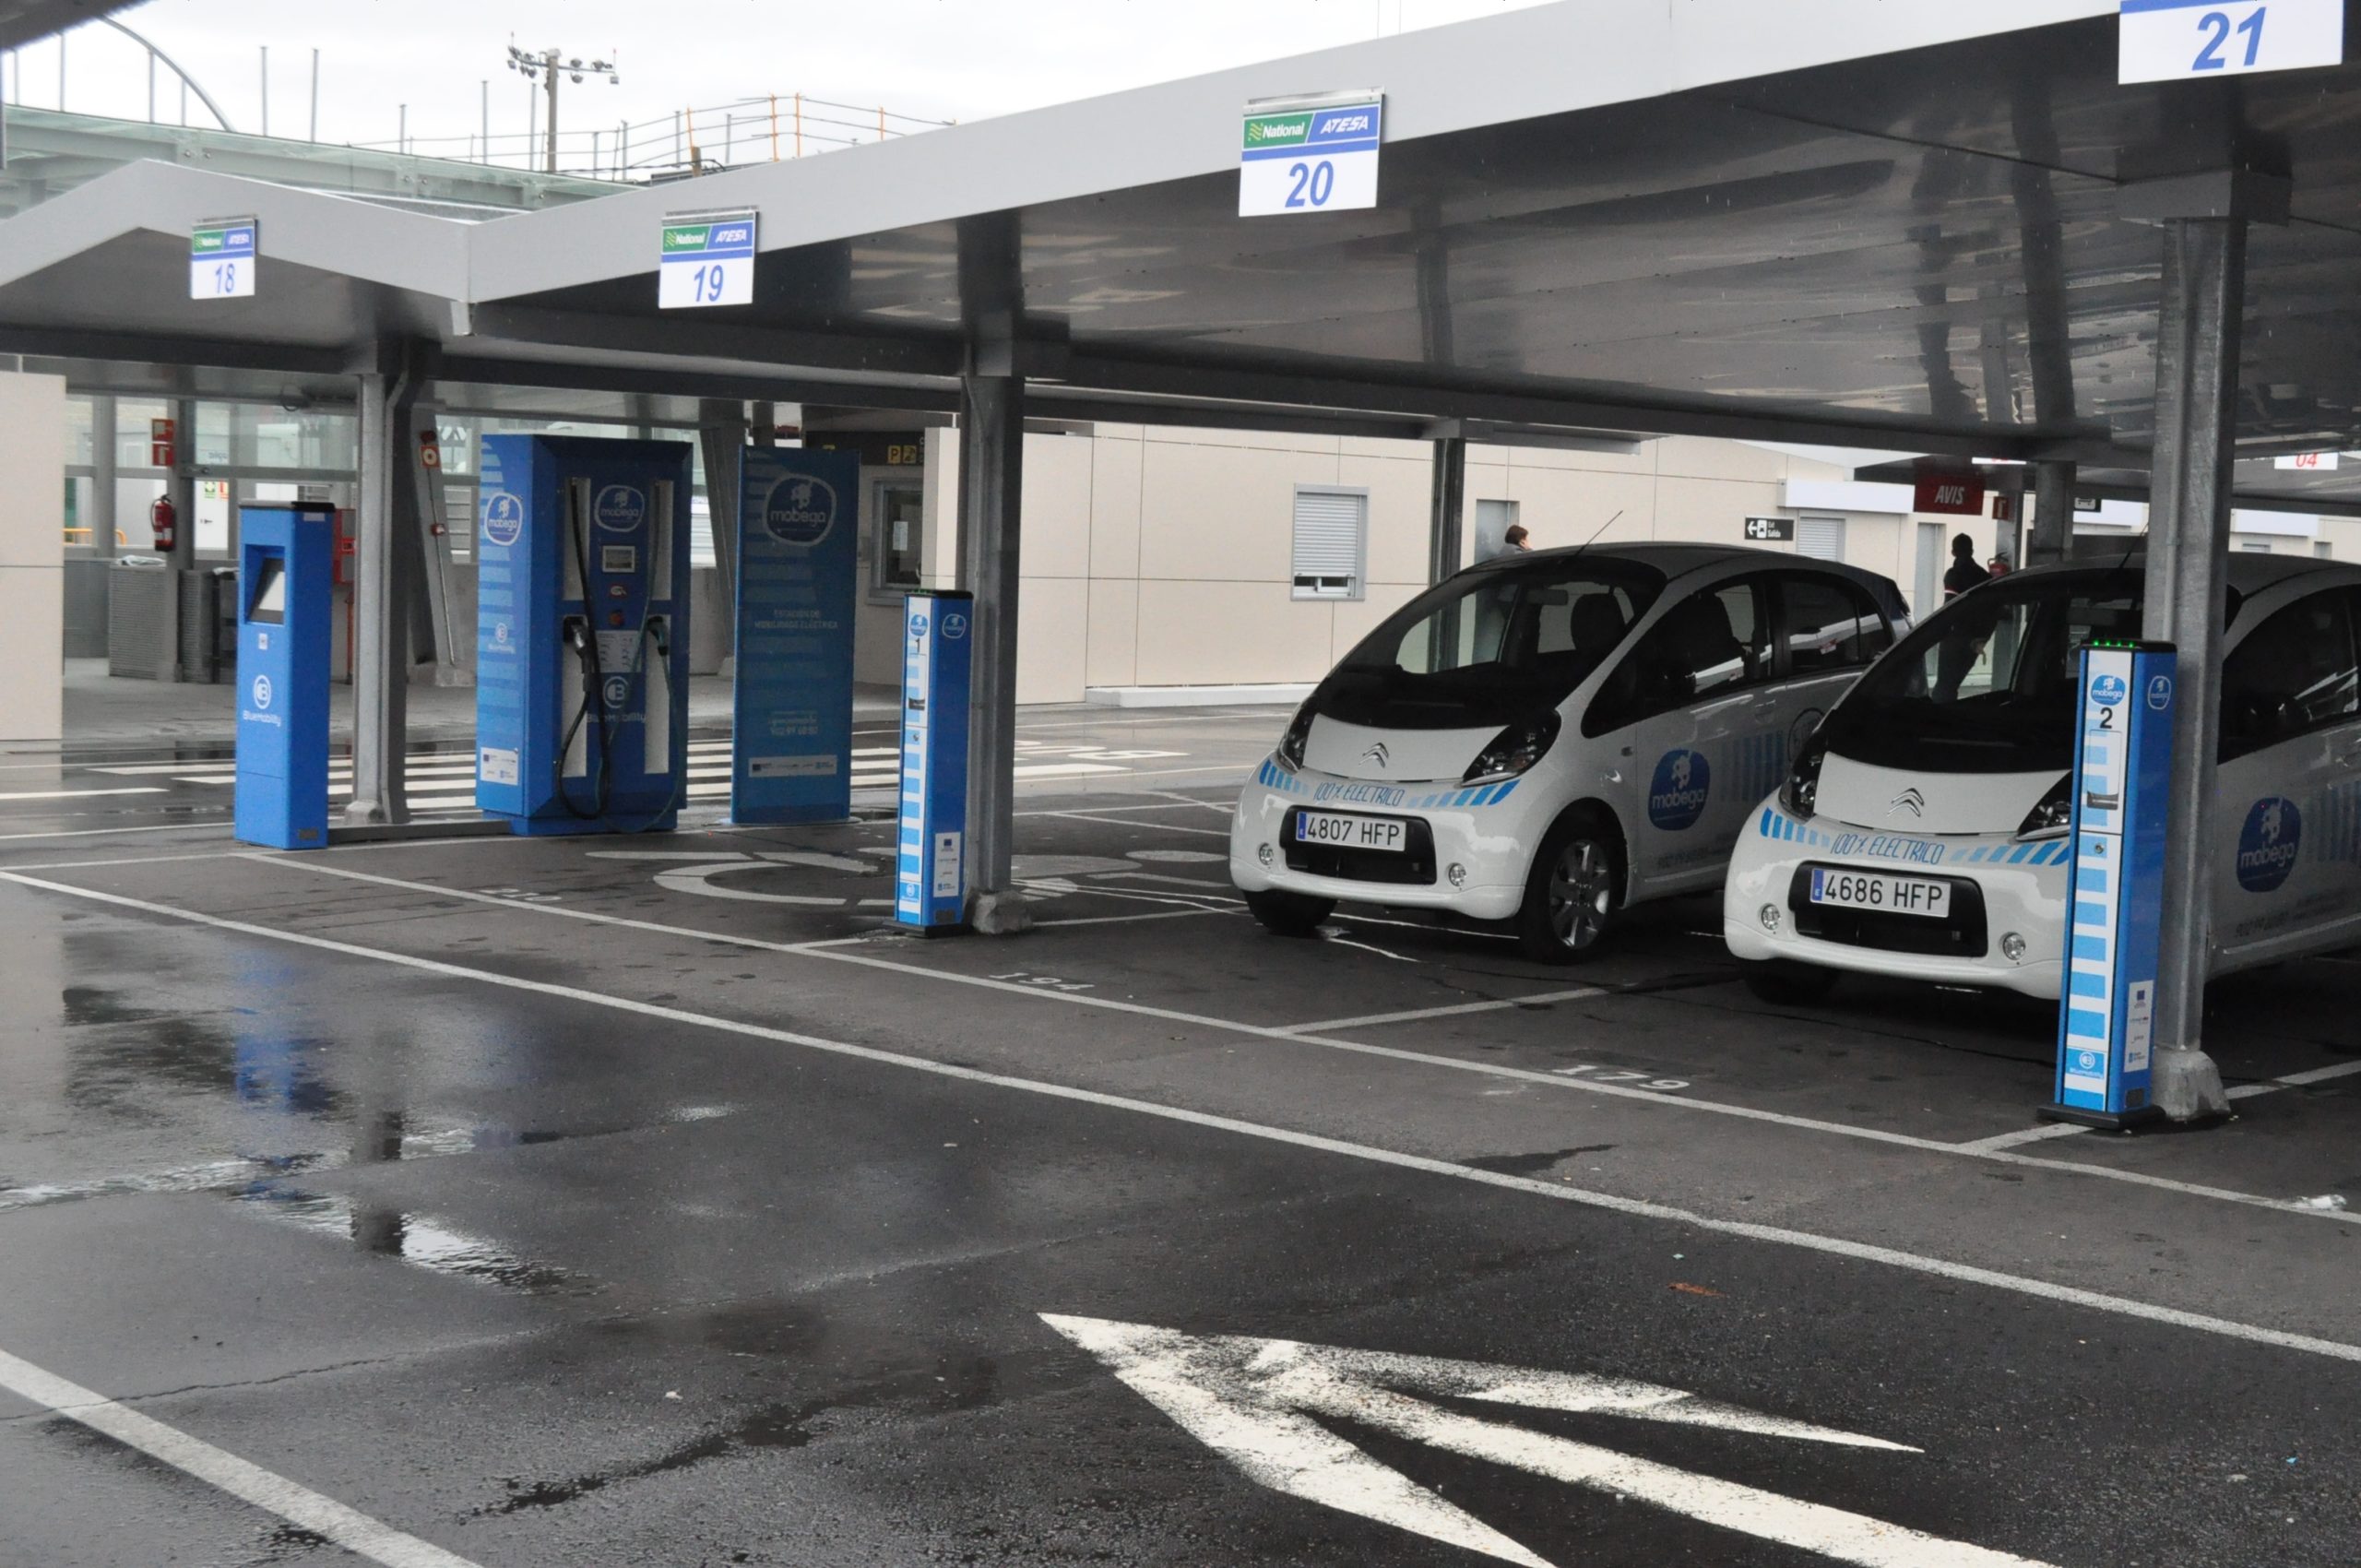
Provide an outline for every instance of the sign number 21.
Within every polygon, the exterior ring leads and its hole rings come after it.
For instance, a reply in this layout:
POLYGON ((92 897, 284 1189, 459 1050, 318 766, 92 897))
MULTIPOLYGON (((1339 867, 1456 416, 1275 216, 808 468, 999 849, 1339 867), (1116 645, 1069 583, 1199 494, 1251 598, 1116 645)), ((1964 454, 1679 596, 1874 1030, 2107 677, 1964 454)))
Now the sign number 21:
POLYGON ((2234 29, 2229 13, 2223 11, 2208 11, 2198 19, 2199 30, 2206 35, 2206 41, 2192 63, 2192 71, 2224 70, 2229 64, 2221 52, 2234 31, 2247 38, 2242 65, 2250 68, 2258 63, 2268 6, 2259 6, 2234 29))

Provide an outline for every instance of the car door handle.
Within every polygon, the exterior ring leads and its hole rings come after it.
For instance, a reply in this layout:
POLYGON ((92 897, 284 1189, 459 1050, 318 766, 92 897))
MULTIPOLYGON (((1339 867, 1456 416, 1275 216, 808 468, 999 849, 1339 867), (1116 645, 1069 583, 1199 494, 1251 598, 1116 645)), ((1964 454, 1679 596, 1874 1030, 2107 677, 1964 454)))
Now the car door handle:
POLYGON ((1601 778, 1604 782, 1610 785, 1619 785, 1623 780, 1623 777, 1619 769, 1607 769, 1602 771, 1601 778))

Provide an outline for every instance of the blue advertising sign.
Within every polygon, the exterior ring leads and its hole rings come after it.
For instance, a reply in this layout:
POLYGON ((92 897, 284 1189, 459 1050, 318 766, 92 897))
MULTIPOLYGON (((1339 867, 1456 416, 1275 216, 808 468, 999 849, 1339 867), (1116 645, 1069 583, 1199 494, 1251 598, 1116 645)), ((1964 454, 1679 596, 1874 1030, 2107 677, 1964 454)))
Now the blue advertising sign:
POLYGON ((839 821, 850 815, 854 613, 858 588, 859 458, 854 453, 753 446, 745 452, 741 498, 731 816, 740 823, 839 821))
POLYGON ((2044 1112, 2054 1119, 2106 1127, 2123 1127, 2157 1115, 2151 1098, 2153 1004, 2160 959, 2160 921, 2177 658, 2169 644, 2128 643, 2094 645, 2082 650, 2080 716, 2074 771, 2067 949, 2061 992, 2055 1099, 2044 1112))
POLYGON ((913 594, 906 598, 896 905, 896 924, 931 932, 958 930, 966 924, 964 861, 973 601, 967 592, 913 594))

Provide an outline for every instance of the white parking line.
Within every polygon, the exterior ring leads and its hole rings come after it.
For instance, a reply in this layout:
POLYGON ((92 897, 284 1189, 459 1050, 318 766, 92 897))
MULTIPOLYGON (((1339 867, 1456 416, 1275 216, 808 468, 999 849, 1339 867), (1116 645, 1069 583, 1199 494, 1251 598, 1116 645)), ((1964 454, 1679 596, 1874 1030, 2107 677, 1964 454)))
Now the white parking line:
POLYGON ((87 790, 68 790, 0 792, 0 802, 82 799, 107 796, 139 795, 167 792, 162 787, 156 786, 106 788, 87 790))
POLYGON ((395 1529, 327 1497, 0 1350, 0 1387, 165 1464, 354 1553, 391 1568, 478 1568, 472 1562, 395 1529))
POLYGON ((255 863, 389 886, 436 897, 492 904, 500 908, 868 967, 942 982, 971 986, 1238 1034, 1402 1061, 1449 1070, 1548 1086, 1914 1149, 2168 1191, 2186 1195, 2337 1222, 2361 1225, 2361 1212, 2313 1209, 2284 1200, 2078 1161, 2045 1159, 2009 1152, 1978 1150, 1960 1144, 1611 1083, 1307 1033, 1104 997, 1051 991, 849 952, 823 950, 820 944, 779 943, 550 904, 523 904, 503 897, 351 870, 299 859, 257 855, 255 863))
MULTIPOLYGON (((51 892, 213 929, 442 976, 980 1085, 1086 1104, 1536 1196, 1633 1218, 1667 1222, 1712 1233, 1865 1262, 2058 1303, 2360 1364, 2361 1346, 2253 1324, 1820 1233, 1711 1217, 1645 1200, 1499 1172, 1411 1153, 1070 1086, 996 1073, 658 1004, 264 926, 122 896, 0 872, 1 878, 51 892)), ((1011 985, 1026 994, 1063 997, 1066 993, 1011 985)), ((444 1565, 445 1558, 415 1560, 444 1565)))
POLYGON ((1214 837, 1227 840, 1230 836, 1228 830, 1193 827, 1169 823, 1142 824, 1095 814, 1082 811, 1061 811, 1038 814, 1053 815, 1072 820, 1130 827, 1152 826, 1155 831, 1214 837))
POLYGON ((2361 1073, 2361 1062, 2349 1062, 2287 1075, 2268 1081, 2240 1085, 2226 1090, 2226 1097, 2233 1099, 2245 1099, 2273 1093, 2287 1088, 2304 1087, 2361 1073))
POLYGON ((1964 1152, 1981 1153, 2006 1149, 2023 1145, 2079 1134, 2094 1130, 2086 1126, 2071 1123, 2047 1123, 2024 1128, 1955 1146, 1964 1152))
POLYGON ((1507 999, 1489 1000, 1413 1010, 1319 1021, 1280 1028, 1276 1032, 1288 1035, 1323 1032, 1345 1028, 1362 1028, 1522 1008, 1606 994, 1605 988, 1590 986, 1507 999))

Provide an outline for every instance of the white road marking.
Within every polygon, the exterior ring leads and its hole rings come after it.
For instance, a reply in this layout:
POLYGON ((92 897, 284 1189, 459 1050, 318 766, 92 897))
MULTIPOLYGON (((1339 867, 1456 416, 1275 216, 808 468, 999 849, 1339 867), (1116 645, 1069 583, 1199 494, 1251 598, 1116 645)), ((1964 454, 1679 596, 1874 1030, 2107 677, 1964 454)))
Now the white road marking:
POLYGON ((1866 1568, 2045 1568, 2032 1560, 1936 1537, 1902 1526, 1640 1458, 1602 1446, 1458 1413, 1412 1395, 1601 1415, 1907 1455, 1923 1452, 1908 1445, 1700 1399, 1686 1391, 1635 1382, 1233 1336, 1193 1336, 1147 1325, 1044 1313, 1042 1321, 1108 1364, 1118 1378, 1265 1488, 1528 1568, 1551 1568, 1547 1561, 1335 1435, 1312 1417, 1374 1428, 1407 1441, 1650 1504, 1725 1529, 1866 1568))
MULTIPOLYGON (((169 824, 89 829, 44 831, 0 835, 0 842, 6 842, 156 832, 219 829, 226 824, 185 821, 169 824)), ((215 814, 226 812, 228 807, 196 808, 215 814)))
POLYGON ((1147 921, 1218 914, 1227 912, 1198 907, 1191 907, 1141 914, 1043 920, 1033 921, 1033 929, 1044 929, 1147 921))
MULTIPOLYGON (((1968 1146, 1600 1080, 1593 1076, 1572 1076, 1307 1033, 1098 996, 1069 995, 1003 985, 990 979, 860 954, 821 950, 824 944, 778 943, 552 905, 525 906, 471 892, 322 864, 303 858, 255 855, 256 863, 382 885, 437 897, 479 901, 614 926, 865 966, 951 984, 996 989, 1202 1028, 1353 1053, 1389 1058, 1453 1071, 1580 1089, 1590 1094, 1673 1107, 1917 1150, 2170 1191, 2186 1195, 2333 1221, 2361 1224, 2361 1211, 2331 1212, 2306 1208, 2297 1203, 2074 1160, 2053 1160, 2009 1152, 1978 1150, 1968 1146)), ((1128 880, 1170 880, 1140 873, 1122 873, 1128 880)), ((1093 887, 1099 896, 1117 897, 1110 889, 1093 887)))
POLYGON ((1378 1026, 1505 1010, 1607 994, 1603 987, 1589 986, 1517 997, 1313 1022, 1284 1027, 1275 1031, 1284 1035, 1378 1026))
POLYGON ((2232 1099, 2251 1098, 2290 1088, 2330 1081, 2361 1073, 2361 1061, 2333 1064, 2287 1075, 2267 1081, 2237 1086, 2227 1090, 2225 1095, 2232 1099))
MULTIPOLYGON (((1090 1089, 983 1070, 589 990, 374 948, 0 870, 1 881, 189 924, 432 974, 982 1085, 1107 1108, 1551 1199, 1633 1218, 1662 1220, 1714 1233, 1852 1259, 2148 1322, 2361 1364, 2361 1345, 2252 1324, 1842 1238, 1693 1213, 1672 1206, 1472 1167, 1420 1155, 1090 1089)), ((788 953, 821 954, 821 944, 794 944, 714 936, 619 917, 593 917, 608 923, 788 953)), ((984 981, 1020 993, 1092 1005, 1101 999, 1003 982, 984 981)), ((926 974, 911 967, 831 952, 825 956, 926 974)), ((504 909, 564 914, 564 909, 484 898, 504 909)), ((257 862, 327 871, 314 863, 256 857, 257 862)), ((836 948, 866 938, 839 938, 825 945, 836 948)), ((439 896, 469 897, 413 884, 439 896)), ((1664 1103, 1691 1106, 1700 1102, 1666 1099, 1664 1103)), ((1158 1011, 1118 1003, 1118 1009, 1158 1011)))
POLYGON ((2081 1134, 2094 1129, 2075 1123, 2047 1123, 2023 1128, 1954 1146, 1964 1152, 1987 1152, 2001 1150, 2023 1145, 2081 1134))
POLYGON ((0 792, 0 802, 95 798, 108 796, 141 795, 169 792, 160 786, 107 788, 91 790, 68 790, 0 792))
POLYGON ((1137 828, 1143 826, 1152 826, 1154 831, 1163 833, 1180 833, 1228 839, 1230 836, 1228 830, 1194 827, 1168 823, 1143 825, 1107 817, 1078 809, 1044 814, 1072 820, 1137 828))
POLYGON ((0 1350, 0 1387, 175 1468, 386 1568, 477 1568, 468 1560, 393 1528, 321 1494, 0 1350))

